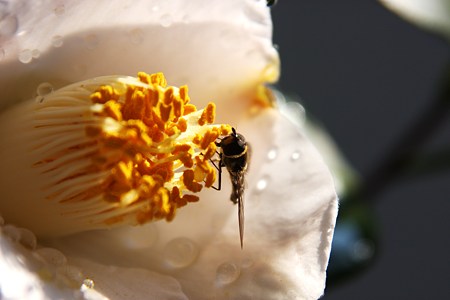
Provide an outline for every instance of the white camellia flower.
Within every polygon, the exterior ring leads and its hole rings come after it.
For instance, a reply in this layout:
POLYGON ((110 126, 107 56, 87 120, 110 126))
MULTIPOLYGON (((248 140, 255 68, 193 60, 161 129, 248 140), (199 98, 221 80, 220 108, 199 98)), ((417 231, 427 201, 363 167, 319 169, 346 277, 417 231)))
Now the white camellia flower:
POLYGON ((270 12, 265 1, 245 0, 212 1, 208 0, 76 1, 0 1, 0 152, 2 159, 0 213, 0 299, 317 299, 324 293, 326 272, 337 211, 337 198, 332 178, 322 159, 301 128, 275 106, 270 91, 263 85, 277 81, 279 66, 278 55, 272 44, 270 12), (236 206, 230 200, 231 184, 224 167, 221 191, 209 189, 217 172, 213 167, 216 139, 231 134, 230 126, 219 123, 231 124, 251 145, 249 169, 245 176, 245 234, 241 250, 236 206), (138 105, 152 102, 157 109, 151 111, 138 105))
POLYGON ((448 41, 450 38, 450 2, 447 0, 378 0, 388 8, 407 20, 430 31, 443 35, 448 41))

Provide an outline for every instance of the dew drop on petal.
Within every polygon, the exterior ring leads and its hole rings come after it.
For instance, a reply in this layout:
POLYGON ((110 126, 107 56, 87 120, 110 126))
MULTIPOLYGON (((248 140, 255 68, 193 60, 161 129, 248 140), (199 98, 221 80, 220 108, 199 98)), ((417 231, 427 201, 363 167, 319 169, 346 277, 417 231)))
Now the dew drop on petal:
POLYGON ((296 161, 300 158, 301 154, 302 153, 298 150, 296 150, 291 154, 290 158, 292 161, 296 161))
POLYGON ((17 31, 19 27, 19 23, 17 17, 18 16, 7 14, 2 17, 1 15, 0 18, 0 39, 7 38, 13 36, 17 31))
POLYGON ((18 56, 19 61, 25 64, 27 64, 31 62, 33 58, 33 55, 32 50, 29 49, 25 49, 21 51, 18 56))
POLYGON ((36 237, 33 232, 27 229, 23 228, 19 228, 20 236, 18 241, 25 247, 29 249, 35 249, 37 245, 37 241, 36 237))
POLYGON ((91 279, 87 278, 83 280, 82 286, 89 289, 93 289, 95 285, 94 281, 91 279))
POLYGON ((267 153, 267 159, 270 161, 272 161, 277 157, 278 153, 278 148, 276 146, 272 146, 267 153))
POLYGON ((176 238, 167 243, 164 249, 164 257, 165 261, 169 267, 176 268, 181 268, 186 267, 190 265, 194 262, 198 255, 199 250, 196 244, 191 240, 187 238, 176 238))
POLYGON ((2 226, 2 232, 7 236, 14 241, 19 241, 20 237, 20 229, 17 227, 13 225, 9 224, 2 226))
POLYGON ((153 246, 158 237, 158 233, 155 225, 151 223, 137 227, 116 229, 115 236, 121 240, 123 245, 130 249, 144 249, 153 246))
POLYGON ((60 16, 64 14, 65 12, 65 8, 64 4, 59 4, 61 5, 56 6, 53 10, 56 16, 60 16))
POLYGON ((67 263, 67 259, 63 253, 55 249, 51 248, 42 248, 35 250, 35 253, 47 263, 54 266, 62 266, 66 264, 67 263))
POLYGON ((263 177, 259 179, 256 183, 255 190, 256 193, 260 193, 264 191, 268 186, 270 181, 270 177, 268 175, 264 175, 263 177))
POLYGON ((235 281, 239 278, 240 274, 240 268, 233 263, 221 263, 223 264, 219 265, 216 271, 216 280, 217 284, 222 285, 226 285, 231 283, 235 281))
POLYGON ((65 265, 59 267, 58 270, 59 273, 64 276, 69 280, 77 284, 81 283, 83 281, 84 277, 80 269, 80 268, 77 267, 72 265, 65 265))
POLYGON ((291 155, 291 160, 293 161, 297 161, 300 157, 300 152, 296 150, 297 151, 294 151, 291 155))
POLYGON ((169 27, 172 25, 173 19, 172 21, 172 16, 169 14, 165 14, 160 17, 160 23, 162 27, 169 27))
POLYGON ((36 92, 38 96, 45 96, 53 92, 54 88, 53 87, 50 83, 46 82, 44 82, 40 84, 37 89, 36 92))
POLYGON ((33 49, 31 52, 32 58, 36 59, 39 58, 41 53, 40 52, 38 49, 33 49))
POLYGON ((59 35, 56 35, 52 37, 51 42, 52 46, 56 48, 58 48, 62 46, 63 44, 63 37, 59 35))
POLYGON ((84 40, 88 49, 91 50, 95 49, 98 45, 99 43, 99 39, 97 35, 93 34, 88 34, 90 35, 85 36, 84 40))
POLYGON ((240 263, 241 268, 245 269, 246 268, 251 268, 249 267, 253 266, 254 262, 251 258, 246 258, 242 260, 241 265, 240 263))

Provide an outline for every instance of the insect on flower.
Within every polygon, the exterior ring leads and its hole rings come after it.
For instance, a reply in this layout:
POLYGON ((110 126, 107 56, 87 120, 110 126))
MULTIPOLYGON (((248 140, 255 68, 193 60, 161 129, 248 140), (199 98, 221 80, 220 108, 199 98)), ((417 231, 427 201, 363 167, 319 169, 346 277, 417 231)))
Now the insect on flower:
POLYGON ((221 180, 222 168, 226 167, 230 175, 232 186, 232 191, 229 199, 235 204, 238 204, 238 215, 240 239, 241 248, 243 248, 244 222, 244 200, 243 196, 245 188, 245 174, 248 168, 250 155, 249 146, 244 137, 240 134, 232 127, 232 133, 221 139, 220 142, 216 142, 216 144, 220 149, 219 155, 220 159, 218 168, 219 175, 217 191, 221 189, 221 180))

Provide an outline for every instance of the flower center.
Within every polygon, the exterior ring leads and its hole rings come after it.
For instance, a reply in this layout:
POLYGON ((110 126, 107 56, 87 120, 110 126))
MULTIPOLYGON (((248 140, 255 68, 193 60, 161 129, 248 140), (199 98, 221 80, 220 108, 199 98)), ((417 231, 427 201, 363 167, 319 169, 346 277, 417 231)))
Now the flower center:
MULTIPOLYGON (((220 136, 230 134, 230 125, 212 125, 215 117, 215 103, 209 103, 205 109, 198 111, 190 102, 187 86, 177 87, 168 86, 162 73, 150 75, 142 72, 136 77, 101 77, 64 88, 47 96, 43 102, 38 105, 36 118, 46 120, 34 128, 42 134, 52 136, 52 140, 60 140, 60 147, 34 164, 44 174, 52 173, 52 183, 47 189, 47 198, 64 205, 68 208, 65 213, 80 218, 84 218, 87 222, 109 224, 124 223, 141 224, 152 220, 165 219, 169 221, 173 219, 177 208, 200 199, 196 194, 204 187, 211 187, 216 179, 216 170, 210 163, 210 159, 216 152, 215 140, 220 136), (54 130, 55 123, 62 127, 61 122, 69 126, 63 131, 54 130), (63 143, 69 139, 72 143, 63 143)), ((45 143, 35 148, 46 148, 45 143)))

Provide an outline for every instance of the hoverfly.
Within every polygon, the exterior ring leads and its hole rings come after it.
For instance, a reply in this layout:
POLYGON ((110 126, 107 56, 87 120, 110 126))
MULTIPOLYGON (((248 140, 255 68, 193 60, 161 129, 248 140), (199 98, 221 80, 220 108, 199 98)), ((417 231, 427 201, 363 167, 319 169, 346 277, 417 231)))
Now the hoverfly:
POLYGON ((220 157, 219 166, 217 167, 219 174, 217 191, 221 189, 221 180, 222 168, 226 167, 229 173, 232 185, 232 191, 229 199, 235 204, 238 204, 238 215, 240 240, 241 248, 243 248, 244 224, 244 200, 243 196, 245 187, 245 183, 244 176, 248 168, 250 153, 249 146, 242 135, 235 132, 237 131, 232 127, 232 133, 226 136, 216 143, 216 146, 220 148, 219 157, 220 157))

